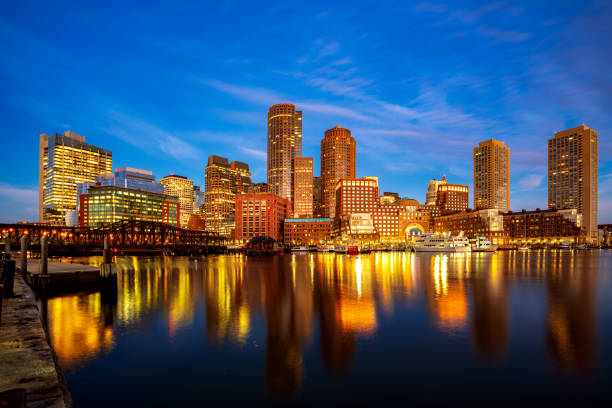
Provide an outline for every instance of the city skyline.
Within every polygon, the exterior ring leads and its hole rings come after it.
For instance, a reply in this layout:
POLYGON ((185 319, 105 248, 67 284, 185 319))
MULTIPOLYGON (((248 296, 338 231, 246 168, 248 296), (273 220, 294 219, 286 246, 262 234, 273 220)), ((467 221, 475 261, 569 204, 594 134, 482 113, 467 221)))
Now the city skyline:
MULTIPOLYGON (((318 149, 325 130, 338 125, 350 129, 357 143, 357 176, 378 176, 381 191, 395 191, 424 203, 428 180, 446 175, 454 183, 468 185, 473 192, 471 148, 479 142, 492 138, 503 141, 511 150, 511 210, 547 208, 547 141, 557 132, 584 124, 599 132, 599 224, 612 223, 612 148, 609 136, 612 125, 606 114, 611 105, 610 95, 592 85, 598 77, 608 84, 601 74, 570 59, 571 52, 587 38, 606 48, 604 28, 589 23, 610 15, 610 9, 595 1, 586 7, 566 4, 550 16, 542 16, 530 9, 496 3, 490 7, 460 8, 441 4, 421 3, 398 9, 398 15, 425 22, 411 34, 444 52, 449 48, 475 44, 472 57, 492 50, 494 56, 514 58, 515 69, 496 62, 481 67, 452 53, 445 54, 446 61, 429 75, 408 62, 422 60, 428 68, 441 57, 422 50, 411 51, 409 60, 399 58, 398 49, 385 49, 392 32, 387 28, 360 39, 349 36, 354 30, 324 28, 334 19, 351 19, 335 9, 307 10, 305 18, 318 26, 301 37, 290 50, 288 44, 278 43, 286 65, 254 67, 267 52, 264 45, 261 54, 241 48, 223 53, 221 49, 211 49, 229 68, 226 72, 216 60, 208 72, 176 72, 177 65, 160 65, 144 75, 148 81, 167 75, 170 89, 154 81, 156 94, 135 77, 151 56, 127 58, 130 63, 121 67, 121 76, 113 69, 100 67, 95 71, 100 80, 79 75, 72 77, 51 66, 48 74, 23 68, 35 59, 28 52, 8 47, 7 65, 0 75, 8 85, 2 103, 11 154, 4 162, 0 188, 3 221, 37 220, 37 158, 34 153, 39 134, 71 131, 87 138, 87 142, 113 152, 113 167, 128 166, 150 170, 157 175, 180 173, 204 186, 203 168, 209 155, 216 154, 250 164, 254 183, 266 181, 266 110, 274 103, 294 103, 303 113, 303 157, 314 157, 315 177, 320 167, 318 149), (368 60, 380 52, 392 58, 393 69, 386 69, 368 60), (549 24, 540 32, 526 23, 537 17, 549 24), (587 24, 577 40, 567 39, 571 28, 587 24), (549 53, 563 45, 569 49, 551 62, 549 53), (536 63, 527 80, 518 75, 530 62, 536 63), (513 13, 522 13, 524 26, 513 28, 513 13), (486 112, 486 105, 499 100, 499 113, 486 112), (532 59, 519 59, 519 53, 532 48, 532 59), (378 43, 379 47, 366 53, 358 49, 378 43), (134 80, 129 95, 119 89, 134 80), (486 26, 500 17, 500 29, 486 26), (494 78, 504 84, 505 90, 492 86, 494 78), (548 85, 536 85, 536 80, 549 77, 548 85), (453 63, 460 67, 454 74, 447 70, 453 63), (182 101, 169 109, 168 99, 182 101), (37 92, 25 86, 32 79, 37 92), (39 82, 57 76, 52 84, 39 82), (63 89, 74 89, 68 99, 63 89), (573 15, 570 28, 563 25, 573 15), (570 83, 558 90, 563 79, 570 83), (430 85, 438 78, 441 86, 430 85), (179 100, 175 91, 185 95, 179 100)), ((59 9, 51 7, 31 21, 24 20, 24 12, 16 5, 0 14, 7 43, 23 38, 36 49, 44 46, 43 58, 53 50, 85 73, 92 62, 80 45, 94 34, 86 30, 82 38, 69 46, 59 38, 81 28, 81 21, 55 35, 35 26, 39 18, 58 19, 59 9)), ((597 49, 585 61, 604 67, 611 53, 597 49)), ((114 42, 110 28, 103 28, 100 35, 114 42)), ((158 40, 178 35, 172 26, 158 40)), ((184 34, 176 40, 183 45, 193 36, 184 34)), ((381 14, 373 9, 372 20, 380 24, 381 14)), ((162 55, 185 51, 163 48, 162 55)), ((211 15, 228 12, 214 6, 211 15)), ((273 18, 275 11, 268 10, 265 19, 273 18)), ((120 46, 117 51, 121 56, 128 49, 120 46)), ((68 15, 78 17, 76 6, 68 15)), ((286 25, 297 16, 289 15, 286 25)))

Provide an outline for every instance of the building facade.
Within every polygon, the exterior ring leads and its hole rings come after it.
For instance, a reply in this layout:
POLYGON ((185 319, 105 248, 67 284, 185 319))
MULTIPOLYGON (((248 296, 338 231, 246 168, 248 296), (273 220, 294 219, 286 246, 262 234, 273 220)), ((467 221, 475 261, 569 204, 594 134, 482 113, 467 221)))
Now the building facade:
POLYGON ((292 185, 292 217, 297 218, 313 218, 313 158, 305 157, 294 157, 292 185))
POLYGON ((322 205, 322 216, 333 219, 335 217, 336 201, 335 195, 337 182, 341 179, 354 179, 356 176, 356 141, 352 138, 350 130, 337 126, 326 131, 325 136, 321 142, 321 171, 322 205))
POLYGON ((331 238, 331 219, 327 218, 289 218, 284 220, 284 242, 294 245, 315 245, 326 241, 331 238))
POLYGON ((179 227, 180 205, 178 198, 163 194, 114 186, 97 186, 89 187, 87 194, 80 195, 79 216, 79 225, 83 227, 90 227, 95 228, 119 221, 128 220, 133 220, 159 222, 179 227))
POLYGON ((277 241, 283 242, 283 229, 284 221, 287 217, 290 211, 290 201, 271 193, 240 193, 236 195, 235 233, 234 238, 240 242, 245 242, 254 237, 269 237, 277 241))
POLYGON ((180 203, 180 215, 179 226, 185 228, 187 227, 191 215, 194 211, 193 206, 194 199, 193 198, 193 187, 194 185, 193 180, 187 178, 187 177, 171 174, 159 180, 159 184, 163 185, 164 194, 170 196, 178 198, 180 203))
POLYGON ((337 217, 348 215, 355 212, 368 213, 372 213, 378 209, 379 205, 379 193, 378 182, 375 177, 365 177, 360 179, 350 178, 341 179, 337 182, 335 191, 336 207, 335 213, 337 217))
POLYGON ((566 241, 573 242, 584 242, 586 235, 582 227, 582 215, 578 213, 578 209, 554 210, 543 210, 537 209, 534 211, 526 211, 505 213, 503 216, 504 224, 504 229, 509 235, 509 243, 514 244, 526 243, 559 244, 566 241))
POLYGON ((458 235, 462 233, 466 236, 482 236, 488 238, 494 245, 507 244, 509 236, 508 232, 504 230, 504 219, 500 210, 496 209, 486 209, 480 210, 461 212, 450 215, 436 217, 434 221, 434 232, 447 233, 454 235, 458 235))
POLYGON ((251 193, 268 192, 268 187, 267 183, 253 183, 248 187, 246 192, 251 193))
POLYGON ((205 199, 204 210, 206 227, 208 231, 216 232, 225 236, 233 236, 233 232, 235 224, 235 212, 236 194, 246 192, 251 186, 251 177, 249 166, 245 163, 234 161, 229 164, 228 159, 218 156, 212 155, 208 157, 208 162, 205 173, 205 199))
POLYGON ((127 167, 123 167, 115 169, 115 173, 102 175, 96 178, 96 183, 105 186, 114 186, 151 192, 162 194, 164 193, 164 189, 162 185, 155 182, 155 178, 151 171, 144 170, 127 167))
POLYGON ((322 192, 321 177, 313 177, 313 216, 316 218, 323 218, 322 211, 322 192))
POLYGON ((450 184, 446 183, 438 186, 436 197, 436 206, 440 208, 441 215, 444 215, 467 210, 469 206, 469 187, 466 185, 450 184))
POLYGON ((425 205, 435 205, 437 201, 437 197, 438 187, 441 185, 445 185, 447 182, 445 175, 444 174, 442 180, 438 180, 434 179, 430 180, 428 184, 428 190, 426 196, 426 200, 425 205))
POLYGON ((96 178, 103 174, 112 172, 112 153, 107 150, 85 143, 85 138, 67 130, 64 135, 57 133, 51 137, 41 133, 39 141, 39 221, 57 224, 64 224, 67 211, 76 211, 76 186, 80 183, 94 182, 96 178))
POLYGON ((576 208, 582 216, 587 236, 587 241, 591 243, 598 243, 598 135, 596 131, 583 125, 571 129, 555 132, 554 137, 548 140, 548 209, 569 209, 576 208))
POLYGON ((474 205, 476 209, 498 209, 505 213, 510 210, 510 149, 503 142, 492 139, 480 143, 474 150, 474 205))
POLYGON ((297 111, 294 104, 277 104, 269 108, 268 115, 267 156, 267 177, 268 191, 290 201, 291 200, 292 190, 293 158, 302 156, 302 111, 297 111))

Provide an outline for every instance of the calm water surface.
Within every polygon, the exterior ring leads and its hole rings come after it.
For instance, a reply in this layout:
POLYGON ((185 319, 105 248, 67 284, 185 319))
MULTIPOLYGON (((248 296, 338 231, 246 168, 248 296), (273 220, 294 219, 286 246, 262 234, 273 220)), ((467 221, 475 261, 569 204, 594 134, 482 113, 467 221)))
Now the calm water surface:
MULTIPOLYGON (((399 401, 407 404, 421 401, 462 403, 474 401, 506 403, 519 399, 575 402, 612 399, 612 251, 545 251, 457 254, 374 253, 355 256, 316 253, 270 257, 249 257, 238 255, 198 257, 118 257, 118 296, 109 298, 94 292, 51 298, 43 310, 52 342, 65 373, 76 407, 127 406, 166 407, 250 403, 321 405, 369 405, 399 401)), ((101 261, 98 257, 85 259, 94 265, 101 261)))

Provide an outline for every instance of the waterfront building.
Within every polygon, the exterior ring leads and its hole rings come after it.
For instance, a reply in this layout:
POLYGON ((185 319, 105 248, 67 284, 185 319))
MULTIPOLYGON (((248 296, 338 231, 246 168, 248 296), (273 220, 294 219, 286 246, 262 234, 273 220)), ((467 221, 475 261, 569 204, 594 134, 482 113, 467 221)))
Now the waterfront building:
POLYGON ((597 243, 598 239, 598 135, 596 131, 584 125, 554 133, 554 137, 548 140, 548 209, 569 209, 576 208, 582 214, 588 243, 597 243))
POLYGON ((267 154, 267 177, 268 191, 290 201, 291 200, 292 190, 293 158, 302 156, 302 111, 297 111, 294 104, 278 104, 270 107, 268 113, 267 154))
POLYGON ((428 190, 426 196, 426 205, 435 205, 437 201, 438 189, 439 186, 447 184, 447 180, 444 174, 442 180, 438 180, 434 179, 430 180, 428 184, 428 190))
POLYGON ((500 209, 485 209, 484 210, 466 211, 444 216, 439 216, 434 219, 434 232, 447 233, 454 235, 462 233, 466 236, 484 236, 494 244, 505 244, 508 240, 508 232, 504 230, 504 218, 500 209))
POLYGON ((240 193, 236 195, 235 214, 235 239, 240 242, 245 242, 254 237, 269 237, 277 241, 283 242, 283 225, 285 220, 290 212, 291 205, 290 201, 272 193, 240 193))
POLYGON ((599 241, 602 246, 612 246, 612 224, 600 224, 602 225, 598 225, 599 233, 599 241))
POLYGON ((515 244, 526 243, 540 243, 552 244, 566 242, 582 242, 586 239, 582 224, 583 216, 579 214, 577 209, 551 210, 540 210, 539 208, 534 211, 511 212, 503 214, 504 229, 509 235, 509 243, 515 244))
POLYGON ((325 136, 321 142, 321 178, 322 200, 322 216, 333 219, 335 217, 336 203, 335 193, 337 184, 340 179, 354 179, 356 176, 356 142, 351 136, 350 130, 337 126, 326 131, 325 136))
POLYGON ((236 194, 247 192, 251 184, 251 176, 248 164, 236 161, 229 162, 227 158, 211 155, 208 159, 205 174, 205 222, 208 231, 216 232, 225 236, 233 236, 233 232, 235 225, 235 212, 236 194))
POLYGON ((151 171, 144 170, 127 167, 123 167, 115 169, 115 173, 99 175, 96 179, 96 183, 105 186, 114 186, 151 192, 162 194, 164 193, 164 187, 160 184, 155 182, 155 178, 151 171))
POLYGON ((498 209, 505 213, 510 210, 510 150, 503 142, 492 139, 480 143, 474 150, 474 205, 476 209, 498 209))
POLYGON ((193 213, 190 217, 186 229, 190 230, 206 231, 204 218, 199 214, 197 213, 193 213))
POLYGON ((327 218, 288 218, 284 220, 284 242, 296 245, 313 245, 327 241, 331 238, 331 219, 327 218))
POLYGON ((94 182, 97 177, 103 174, 112 172, 112 153, 107 150, 85 143, 85 138, 70 131, 66 131, 63 135, 58 133, 50 136, 41 133, 39 141, 39 221, 47 223, 64 224, 67 211, 76 211, 76 186, 80 183, 94 182))
POLYGON ((401 199, 398 193, 392 192, 384 192, 380 197, 380 205, 391 204, 392 204, 401 199))
POLYGON ((436 205, 440 210, 441 215, 444 215, 456 212, 465 211, 469 208, 469 187, 466 185, 450 184, 446 183, 438 186, 436 196, 436 205))
POLYGON ((179 198, 164 194, 115 186, 107 186, 97 185, 88 187, 87 194, 80 195, 79 226, 84 227, 100 227, 114 222, 126 220, 134 220, 160 222, 179 227, 179 219, 181 211, 179 198))
POLYGON ((321 176, 317 177, 313 177, 313 216, 316 218, 323 218, 322 211, 322 189, 321 176))
POLYGON ((335 213, 336 217, 344 216, 356 212, 362 212, 373 213, 379 206, 379 194, 378 181, 376 177, 364 177, 359 179, 353 178, 344 178, 336 182, 335 192, 336 206, 335 213))
POLYGON ((400 238, 409 241, 413 241, 419 235, 433 231, 433 221, 435 216, 439 215, 439 207, 422 204, 421 204, 416 200, 408 198, 403 198, 395 203, 405 209, 400 215, 400 238))
POLYGON ((268 192, 268 187, 267 183, 266 183, 260 182, 262 183, 254 183, 249 186, 248 187, 246 192, 251 193, 268 192))
POLYGON ((187 177, 171 174, 159 180, 159 184, 163 185, 164 194, 170 196, 178 198, 180 203, 180 215, 179 226, 184 227, 188 226, 189 219, 193 211, 193 180, 187 178, 187 177))
POLYGON ((292 216, 295 218, 311 218, 313 215, 313 158, 305 157, 295 157, 293 165, 292 192, 292 216))

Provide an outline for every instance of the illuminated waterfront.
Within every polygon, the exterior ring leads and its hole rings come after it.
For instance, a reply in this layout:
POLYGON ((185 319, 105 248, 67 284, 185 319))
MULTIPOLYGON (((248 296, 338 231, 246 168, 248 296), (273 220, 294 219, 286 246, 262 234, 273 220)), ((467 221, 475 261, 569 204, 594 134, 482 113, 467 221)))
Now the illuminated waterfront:
MULTIPOLYGON (((353 256, 316 253, 270 257, 220 256, 194 257, 118 257, 118 296, 113 300, 94 292, 51 298, 45 308, 49 334, 77 406, 181 406, 200 401, 245 402, 294 402, 308 404, 373 404, 384 397, 406 401, 552 399, 609 399, 608 379, 612 376, 612 252, 608 251, 543 251, 451 254, 383 252, 353 256)), ((100 258, 89 258, 90 263, 99 264, 100 258)))

